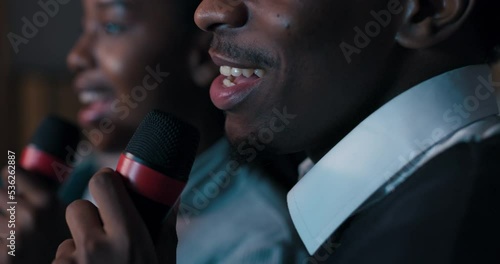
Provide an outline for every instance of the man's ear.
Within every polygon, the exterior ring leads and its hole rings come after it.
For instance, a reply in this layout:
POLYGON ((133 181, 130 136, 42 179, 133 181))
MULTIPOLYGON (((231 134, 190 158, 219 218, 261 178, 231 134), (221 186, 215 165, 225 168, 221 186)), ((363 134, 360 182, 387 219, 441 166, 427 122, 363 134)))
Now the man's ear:
POLYGON ((208 51, 212 37, 212 34, 207 32, 199 31, 192 37, 193 41, 188 56, 188 64, 190 75, 195 84, 201 87, 208 87, 213 80, 217 75, 219 71, 217 66, 213 63, 208 53, 208 51))
POLYGON ((433 46, 445 40, 458 31, 464 22, 469 16, 477 0, 407 0, 407 4, 406 11, 404 15, 402 25, 397 34, 396 39, 399 44, 406 48, 417 49, 425 48, 433 46))

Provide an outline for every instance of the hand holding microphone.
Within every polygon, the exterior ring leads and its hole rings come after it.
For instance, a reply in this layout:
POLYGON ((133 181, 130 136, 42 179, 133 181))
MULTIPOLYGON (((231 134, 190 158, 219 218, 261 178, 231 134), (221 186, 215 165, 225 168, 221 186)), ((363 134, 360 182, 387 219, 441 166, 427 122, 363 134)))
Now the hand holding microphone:
POLYGON ((75 149, 80 139, 80 135, 78 127, 71 123, 65 120, 55 116, 47 116, 41 123, 34 134, 30 142, 24 149, 21 154, 19 165, 25 170, 30 172, 47 178, 55 182, 63 182, 69 175, 73 166, 73 161, 69 160, 68 155, 68 149, 75 149))
POLYGON ((57 190, 60 182, 66 178, 71 170, 71 164, 66 163, 66 147, 75 148, 79 141, 79 131, 76 126, 60 118, 53 116, 49 116, 43 120, 32 137, 30 142, 18 157, 17 164, 15 164, 14 177, 8 178, 12 174, 3 169, 2 174, 3 187, 0 191, 0 207, 3 212, 0 216, 0 231, 2 242, 7 242, 6 238, 11 235, 11 230, 15 230, 15 244, 8 247, 4 244, 0 249, 0 263, 49 263, 60 242, 70 235, 64 219, 65 205, 61 203, 57 197, 57 190), (15 202, 15 222, 10 222, 10 214, 5 214, 9 198, 6 184, 15 181, 14 190, 15 202), (9 250, 15 257, 8 255, 9 250))
MULTIPOLYGON (((90 192, 98 207, 87 201, 79 200, 69 205, 65 216, 73 238, 66 240, 59 246, 54 263, 130 264, 158 263, 153 242, 157 235, 165 217, 175 204, 186 181, 196 154, 199 138, 198 132, 192 127, 167 114, 157 111, 153 111, 147 115, 130 141, 118 164, 116 171, 104 169, 96 173, 89 184, 90 192)), ((175 235, 176 213, 170 213, 167 222, 175 235)), ((171 263, 175 263, 176 243, 172 243, 172 247, 167 249, 170 254, 171 263)))

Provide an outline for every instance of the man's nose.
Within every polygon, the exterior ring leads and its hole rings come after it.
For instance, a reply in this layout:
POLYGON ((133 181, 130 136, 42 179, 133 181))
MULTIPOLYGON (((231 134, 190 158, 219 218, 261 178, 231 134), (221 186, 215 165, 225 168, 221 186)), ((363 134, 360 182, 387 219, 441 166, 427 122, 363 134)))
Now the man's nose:
POLYGON ((238 28, 243 26, 247 23, 248 15, 248 10, 243 0, 203 0, 198 7, 195 13, 194 19, 199 28, 206 31, 215 31, 216 29, 227 28, 238 28))

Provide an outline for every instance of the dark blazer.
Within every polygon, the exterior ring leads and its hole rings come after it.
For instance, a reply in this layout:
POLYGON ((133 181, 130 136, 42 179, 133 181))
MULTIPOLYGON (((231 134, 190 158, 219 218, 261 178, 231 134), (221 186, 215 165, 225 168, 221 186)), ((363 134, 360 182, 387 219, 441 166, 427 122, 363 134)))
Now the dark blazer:
POLYGON ((379 202, 349 219, 333 237, 313 256, 306 263, 382 263, 386 264, 405 263, 425 264, 432 263, 440 264, 453 263, 500 263, 500 134, 479 143, 459 143, 432 159, 419 169, 392 193, 379 202))

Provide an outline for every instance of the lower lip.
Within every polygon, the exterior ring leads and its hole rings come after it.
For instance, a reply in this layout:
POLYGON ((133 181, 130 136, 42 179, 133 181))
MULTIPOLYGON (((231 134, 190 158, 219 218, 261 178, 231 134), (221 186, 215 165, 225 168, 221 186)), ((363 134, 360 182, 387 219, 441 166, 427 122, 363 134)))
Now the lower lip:
POLYGON ((82 127, 89 127, 94 126, 99 123, 100 120, 105 117, 108 112, 110 111, 111 107, 111 101, 98 101, 84 106, 78 113, 78 121, 82 127))
POLYGON ((213 82, 210 89, 210 96, 212 101, 216 107, 224 111, 229 110, 235 107, 240 103, 246 99, 257 86, 261 79, 255 76, 251 77, 246 80, 239 82, 231 87, 227 87, 222 83, 227 77, 220 74, 213 82))

